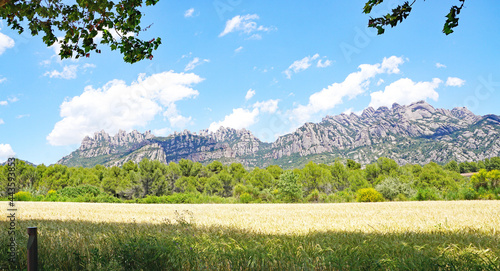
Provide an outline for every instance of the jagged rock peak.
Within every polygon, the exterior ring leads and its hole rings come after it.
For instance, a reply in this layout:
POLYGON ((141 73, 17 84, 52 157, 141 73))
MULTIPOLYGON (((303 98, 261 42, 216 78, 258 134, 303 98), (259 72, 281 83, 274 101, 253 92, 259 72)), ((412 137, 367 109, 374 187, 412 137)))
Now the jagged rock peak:
POLYGON ((458 117, 456 118, 463 119, 469 117, 477 117, 472 112, 465 107, 454 107, 451 112, 453 116, 458 117))
POLYGON ((108 144, 122 146, 130 144, 140 143, 147 140, 154 138, 154 137, 149 130, 143 134, 135 130, 134 130, 129 133, 123 130, 119 130, 112 138, 106 131, 102 130, 95 133, 93 137, 85 136, 79 149, 84 150, 97 147, 108 144))
POLYGON ((393 103, 391 109, 394 110, 395 110, 402 107, 402 106, 397 103, 393 103))
POLYGON ((420 100, 420 101, 412 103, 407 107, 413 111, 420 110, 425 110, 431 113, 432 113, 436 112, 435 108, 429 104, 425 101, 424 100, 420 100))

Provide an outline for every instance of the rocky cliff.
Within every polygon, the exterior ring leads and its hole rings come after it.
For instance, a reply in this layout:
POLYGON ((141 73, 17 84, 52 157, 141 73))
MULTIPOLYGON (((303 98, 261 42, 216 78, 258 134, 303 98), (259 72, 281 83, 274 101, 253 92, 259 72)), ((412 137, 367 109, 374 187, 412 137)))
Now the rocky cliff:
POLYGON ((86 137, 78 150, 60 160, 61 164, 91 166, 99 163, 106 165, 120 165, 130 160, 137 162, 145 157, 159 160, 166 163, 184 158, 199 162, 209 162, 215 160, 226 162, 239 162, 250 167, 277 164, 285 168, 302 165, 310 160, 329 164, 337 158, 351 158, 363 164, 371 163, 381 156, 392 158, 400 164, 409 163, 418 163, 423 164, 433 161, 443 164, 452 159, 459 162, 478 160, 500 155, 500 117, 495 115, 477 116, 465 108, 437 109, 423 101, 406 106, 393 104, 391 108, 383 107, 376 109, 369 107, 359 116, 353 113, 334 116, 327 116, 319 123, 306 123, 293 133, 282 136, 272 143, 263 143, 248 131, 223 128, 214 133, 205 130, 197 134, 186 131, 165 137, 155 137, 148 132, 142 134, 136 131, 126 133, 122 131, 112 137, 102 131, 95 134, 93 138, 86 137))

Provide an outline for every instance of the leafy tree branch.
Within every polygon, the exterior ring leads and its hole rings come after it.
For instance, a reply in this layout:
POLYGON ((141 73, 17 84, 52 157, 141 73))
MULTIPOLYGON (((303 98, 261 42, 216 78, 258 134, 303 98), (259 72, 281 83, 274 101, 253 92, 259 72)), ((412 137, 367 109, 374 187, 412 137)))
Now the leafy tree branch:
MULTIPOLYGON (((407 0, 401 5, 399 5, 390 12, 383 16, 375 18, 370 17, 368 24, 369 27, 376 28, 379 36, 385 32, 385 27, 389 26, 394 27, 408 17, 412 10, 412 6, 417 1, 415 0, 410 4, 407 0)), ((465 0, 457 0, 462 4, 458 5, 454 5, 450 8, 450 12, 445 16, 447 18, 444 25, 443 29, 443 33, 448 35, 454 32, 453 28, 457 27, 459 18, 458 17, 464 5, 465 0)), ((375 6, 380 5, 384 0, 368 0, 363 9, 364 14, 370 14, 375 6)))
POLYGON ((125 62, 132 63, 148 58, 153 59, 153 52, 162 43, 159 37, 148 41, 144 41, 138 38, 139 33, 147 30, 150 26, 144 28, 140 27, 142 12, 138 10, 144 5, 148 6, 155 5, 159 0, 122 0, 116 3, 106 0, 76 0, 76 4, 69 5, 60 0, 0 0, 0 19, 6 20, 9 27, 15 30, 20 34, 26 31, 26 26, 34 37, 42 33, 44 42, 48 47, 60 42, 61 48, 59 55, 61 59, 85 57, 89 57, 92 52, 99 53, 98 44, 108 45, 113 50, 120 50, 125 62), (55 30, 62 32, 64 36, 59 39, 56 35, 55 30), (27 23, 23 23, 26 19, 27 23))

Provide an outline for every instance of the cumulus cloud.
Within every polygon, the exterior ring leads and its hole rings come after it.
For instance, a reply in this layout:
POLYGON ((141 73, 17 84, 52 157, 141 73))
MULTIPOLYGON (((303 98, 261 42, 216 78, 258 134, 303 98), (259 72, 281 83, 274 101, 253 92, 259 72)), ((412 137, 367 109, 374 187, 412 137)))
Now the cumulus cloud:
POLYGON ((6 35, 2 33, 0 33, 0 55, 2 55, 5 51, 7 49, 14 47, 15 43, 13 39, 6 35))
POLYGON ((379 91, 371 93, 371 101, 369 105, 375 108, 382 106, 391 106, 394 102, 403 105, 408 105, 415 101, 431 99, 437 102, 439 95, 436 90, 443 81, 435 77, 431 82, 415 82, 408 78, 402 78, 385 87, 384 91, 379 91))
POLYGON ((48 76, 51 78, 70 79, 74 79, 77 77, 77 73, 78 65, 67 65, 69 66, 64 66, 62 71, 60 71, 54 70, 50 72, 48 70, 44 75, 44 76, 48 76))
POLYGON ((167 118, 169 121, 171 126, 174 127, 179 128, 183 128, 191 124, 192 117, 185 117, 179 114, 179 112, 175 104, 171 104, 163 114, 163 116, 167 118))
POLYGON ((261 102, 258 102, 254 103, 253 107, 258 109, 261 111, 259 112, 267 113, 271 113, 271 114, 276 112, 278 108, 278 104, 279 100, 275 100, 271 99, 270 100, 261 102))
POLYGON ((243 108, 239 108, 233 109, 232 113, 225 116, 224 120, 217 122, 213 122, 209 127, 209 131, 215 132, 221 127, 228 127, 236 129, 248 128, 254 124, 258 121, 258 116, 263 113, 275 113, 278 108, 278 104, 279 100, 267 100, 269 101, 257 102, 252 105, 253 109, 243 108))
POLYGON ((260 39, 261 37, 258 33, 253 33, 261 31, 264 32, 268 32, 274 29, 274 27, 266 27, 259 25, 254 21, 259 19, 259 16, 256 14, 248 14, 242 16, 238 15, 227 21, 225 28, 219 35, 220 38, 232 32, 241 32, 250 35, 250 39, 260 39))
POLYGON ((8 102, 6 101, 0 101, 0 106, 4 106, 8 105, 8 102))
POLYGON ((465 80, 455 77, 448 77, 446 82, 446 86, 450 86, 459 87, 463 86, 465 84, 465 80))
POLYGON ((311 56, 304 57, 303 59, 294 61, 288 68, 288 69, 284 71, 284 72, 289 80, 290 79, 293 71, 293 73, 297 73, 305 70, 311 66, 312 61, 313 61, 319 57, 319 54, 316 54, 311 57, 311 56))
POLYGON ((245 100, 248 100, 252 98, 256 93, 256 91, 252 89, 249 89, 246 94, 245 96, 245 100))
POLYGON ((437 68, 446 68, 447 66, 438 62, 435 64, 437 68))
POLYGON ((193 17, 193 14, 195 10, 193 9, 195 8, 189 8, 191 9, 186 10, 184 14, 185 19, 186 18, 191 17, 193 17))
POLYGON ((391 56, 391 57, 383 59, 382 63, 372 64, 374 65, 366 64, 359 65, 359 71, 349 74, 342 83, 335 83, 313 94, 309 98, 309 103, 306 105, 299 105, 292 110, 291 119, 301 123, 309 121, 312 115, 321 112, 331 109, 342 103, 344 98, 352 99, 357 96, 365 92, 368 88, 372 78, 379 74, 391 74, 400 72, 399 67, 404 61, 401 57, 391 56))
POLYGON ((14 157, 16 154, 13 150, 10 144, 0 144, 0 161, 5 161, 9 158, 14 157))
POLYGON ((228 127, 236 129, 248 128, 250 126, 256 123, 259 113, 259 109, 255 108, 252 110, 242 108, 233 109, 233 112, 229 115, 225 116, 224 120, 217 122, 213 122, 209 127, 209 131, 215 132, 221 127, 228 127))
POLYGON ((195 57, 194 59, 187 64, 184 70, 184 71, 188 71, 192 70, 198 66, 206 62, 211 62, 207 59, 203 59, 201 62, 200 59, 201 58, 195 57))
POLYGON ((87 135, 91 135, 97 131, 104 130, 112 134, 121 130, 131 130, 138 126, 144 126, 158 114, 162 112, 174 125, 181 121, 174 102, 195 97, 200 93, 191 86, 204 80, 194 73, 176 73, 169 71, 152 75, 148 77, 143 74, 139 75, 138 79, 129 85, 120 80, 112 80, 100 88, 95 88, 91 86, 87 86, 82 94, 65 101, 60 106, 60 115, 63 119, 56 123, 52 131, 46 138, 51 145, 66 145, 79 143, 87 135))

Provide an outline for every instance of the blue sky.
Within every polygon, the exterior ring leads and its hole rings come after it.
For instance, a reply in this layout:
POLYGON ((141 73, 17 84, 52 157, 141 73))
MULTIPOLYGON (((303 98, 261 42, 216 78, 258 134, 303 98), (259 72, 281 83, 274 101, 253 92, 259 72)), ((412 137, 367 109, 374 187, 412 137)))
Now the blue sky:
MULTIPOLYGON (((380 36, 366 27, 369 16, 361 13, 364 1, 258 1, 236 0, 194 1, 161 1, 155 6, 144 9, 143 26, 153 25, 139 36, 146 40, 160 36, 163 43, 155 53, 153 60, 145 60, 135 64, 124 63, 120 54, 102 46, 102 54, 92 54, 90 58, 60 61, 56 55, 58 46, 46 47, 39 36, 20 35, 9 29, 5 22, 0 23, 0 161, 12 155, 39 164, 51 164, 78 148, 83 137, 103 129, 113 135, 120 129, 128 131, 135 129, 141 132, 148 130, 163 136, 186 129, 196 132, 203 129, 215 130, 221 126, 248 129, 263 141, 270 142, 307 122, 319 122, 323 116, 352 112, 358 113, 369 106, 376 107, 393 103, 406 104, 423 99, 435 107, 449 109, 464 105, 477 115, 499 114, 500 88, 499 25, 496 19, 500 6, 492 1, 467 1, 454 34, 447 36, 441 32, 447 12, 454 1, 417 1, 410 16, 403 23, 380 36)), ((396 1, 387 1, 374 10, 375 14, 386 13, 396 1)))

